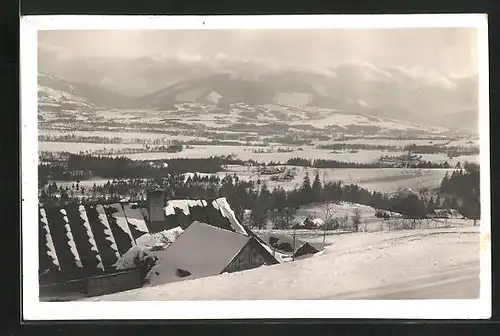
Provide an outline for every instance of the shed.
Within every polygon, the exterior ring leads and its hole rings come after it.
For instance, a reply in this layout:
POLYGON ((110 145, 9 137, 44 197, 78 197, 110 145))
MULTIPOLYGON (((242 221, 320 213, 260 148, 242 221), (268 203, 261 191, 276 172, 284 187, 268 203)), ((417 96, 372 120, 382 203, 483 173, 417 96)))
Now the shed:
POLYGON ((278 252, 284 254, 288 254, 295 258, 297 258, 301 256, 314 254, 322 250, 325 247, 318 244, 313 244, 299 239, 295 239, 295 250, 294 247, 294 241, 292 237, 282 234, 266 233, 259 236, 263 241, 274 249, 278 252))

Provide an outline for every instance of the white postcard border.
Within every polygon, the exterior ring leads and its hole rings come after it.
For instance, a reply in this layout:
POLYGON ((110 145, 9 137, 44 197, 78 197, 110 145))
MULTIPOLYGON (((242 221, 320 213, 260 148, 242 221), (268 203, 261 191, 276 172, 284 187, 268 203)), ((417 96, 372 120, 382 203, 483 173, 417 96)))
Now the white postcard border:
POLYGON ((439 14, 433 15, 373 15, 249 16, 50 16, 28 16, 21 19, 21 48, 20 53, 21 95, 22 231, 22 297, 23 319, 28 320, 170 319, 308 318, 442 319, 476 319, 489 318, 491 314, 490 176, 489 141, 489 85, 487 16, 482 14, 439 14), (38 302, 38 251, 37 224, 38 220, 37 175, 38 148, 37 115, 37 34, 38 30, 141 29, 293 29, 364 28, 401 28, 407 27, 478 27, 480 35, 479 43, 480 63, 479 79, 480 85, 480 103, 481 235, 480 270, 481 281, 480 300, 411 300, 389 301, 382 300, 322 301, 202 301, 146 302, 38 302))

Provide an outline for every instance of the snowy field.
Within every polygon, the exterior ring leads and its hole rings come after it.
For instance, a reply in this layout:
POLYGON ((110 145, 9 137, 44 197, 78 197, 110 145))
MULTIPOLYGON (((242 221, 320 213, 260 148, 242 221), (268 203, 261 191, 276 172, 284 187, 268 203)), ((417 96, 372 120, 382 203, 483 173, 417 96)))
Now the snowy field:
POLYGON ((430 161, 434 163, 440 163, 449 162, 447 163, 451 166, 455 166, 459 161, 462 165, 465 162, 476 163, 480 163, 480 160, 479 155, 466 155, 458 157, 455 157, 451 159, 449 158, 444 154, 419 154, 419 156, 422 156, 422 160, 426 161, 430 161))
MULTIPOLYGON (((79 136, 96 136, 113 138, 116 137, 124 139, 134 139, 138 138, 148 140, 160 139, 164 138, 173 139, 181 141, 198 140, 207 140, 207 138, 201 137, 184 136, 180 135, 176 136, 172 136, 167 134, 152 132, 146 132, 123 130, 107 130, 85 131, 76 130, 66 131, 61 130, 39 129, 38 132, 39 135, 49 135, 56 136, 72 134, 79 136)), ((358 139, 350 139, 343 141, 317 141, 314 143, 323 145, 328 144, 361 144, 372 145, 395 146, 402 147, 413 144, 420 145, 439 145, 456 146, 464 148, 479 147, 479 140, 477 139, 442 140, 430 140, 426 139, 410 140, 384 139, 370 138, 362 138, 358 139)), ((223 131, 226 133, 235 133, 231 131, 223 131)), ((249 135, 257 135, 254 133, 249 133, 249 135)))
MULTIPOLYGON (((266 184, 270 190, 276 187, 280 186, 288 190, 301 187, 300 186, 307 171, 312 182, 317 171, 320 173, 321 181, 332 182, 336 182, 341 181, 346 184, 351 183, 357 184, 361 187, 371 190, 378 191, 384 193, 392 193, 404 188, 416 190, 437 188, 440 184, 446 172, 451 170, 440 169, 428 170, 423 170, 417 175, 418 170, 414 172, 396 168, 378 169, 363 169, 349 168, 327 169, 306 169, 298 168, 296 177, 291 181, 271 181, 269 175, 259 175, 253 167, 249 169, 243 166, 229 165, 227 171, 215 174, 222 179, 228 174, 237 174, 241 180, 251 181, 256 181, 260 178, 262 184, 266 184)), ((95 179, 79 181, 80 186, 88 188, 94 186, 92 184, 101 185, 106 183, 112 179, 93 178, 95 179)), ((71 187, 77 181, 62 181, 56 180, 56 185, 67 186, 71 187)), ((198 174, 201 176, 210 176, 210 174, 198 174)), ((187 173, 186 177, 192 174, 193 173, 187 173)))
MULTIPOLYGON (((375 216, 376 210, 372 207, 364 205, 345 202, 342 202, 338 204, 330 203, 330 209, 333 218, 339 219, 346 216, 350 224, 357 208, 360 212, 362 229, 370 232, 386 230, 389 230, 390 221, 384 220, 375 216)), ((324 207, 317 205, 308 205, 310 206, 301 207, 297 212, 296 219, 301 222, 307 218, 307 216, 311 216, 314 218, 319 218, 324 219, 324 207)), ((315 234, 306 231, 300 234, 302 236, 309 241, 311 238, 315 237, 315 234), (313 235, 309 237, 308 235, 313 235)), ((319 231, 319 235, 323 236, 323 232, 319 231)), ((336 233, 332 232, 330 233, 334 234, 336 233)))
POLYGON ((256 269, 228 274, 144 288, 98 297, 85 299, 85 301, 168 301, 197 300, 312 300, 349 299, 378 299, 382 298, 397 299, 476 299, 479 294, 479 227, 464 226, 444 229, 433 229, 391 232, 362 233, 339 235, 331 238, 332 245, 313 257, 289 263, 262 267, 256 269))
MULTIPOLYGON (((211 156, 223 156, 232 155, 236 158, 244 160, 253 160, 264 163, 275 162, 285 162, 290 159, 298 157, 306 159, 318 159, 318 158, 349 162, 360 162, 368 163, 379 159, 381 155, 401 155, 403 152, 383 152, 379 150, 367 151, 360 151, 357 153, 344 152, 335 154, 328 150, 314 148, 305 146, 292 152, 257 153, 253 152, 258 150, 267 151, 271 147, 245 146, 207 146, 195 146, 191 149, 187 149, 178 153, 151 153, 129 154, 127 157, 138 160, 162 159, 181 158, 203 158, 211 156)), ((279 147, 290 147, 288 146, 276 146, 279 147)))
POLYGON ((419 189, 427 188, 430 189, 438 187, 447 171, 452 171, 445 169, 436 169, 408 170, 397 168, 372 168, 368 169, 358 168, 349 168, 321 169, 297 167, 297 174, 293 180, 284 182, 270 181, 270 175, 259 175, 255 167, 249 167, 230 165, 227 172, 218 174, 220 177, 235 173, 243 180, 256 180, 260 178, 262 183, 266 183, 270 190, 277 186, 281 186, 287 190, 291 190, 300 186, 307 172, 312 182, 316 173, 319 173, 321 180, 334 182, 341 181, 344 183, 352 183, 371 190, 390 193, 395 192, 402 188, 419 189))
POLYGON ((72 135, 86 137, 90 137, 94 136, 99 137, 118 138, 125 139, 138 139, 151 140, 162 139, 183 141, 198 140, 207 140, 207 138, 199 137, 176 135, 175 136, 162 133, 146 132, 122 131, 77 131, 79 130, 71 131, 49 130, 40 129, 38 132, 39 135, 50 136, 57 136, 72 135))
MULTIPOLYGON (((186 149, 178 153, 148 153, 126 154, 128 158, 136 160, 150 160, 180 158, 204 158, 212 156, 223 156, 232 155, 236 158, 244 160, 253 160, 264 163, 275 162, 280 162, 284 163, 289 159, 298 157, 311 160, 320 159, 325 159, 346 162, 369 163, 375 162, 382 156, 398 156, 406 153, 399 151, 365 150, 361 150, 355 153, 351 153, 347 151, 337 153, 333 153, 329 150, 306 146, 298 147, 296 151, 291 152, 257 153, 252 151, 259 150, 267 151, 271 147, 245 146, 202 146, 200 145, 190 149, 186 149)), ((450 159, 444 154, 426 154, 421 156, 423 160, 439 163, 447 161, 451 165, 455 165, 457 161, 462 163, 466 161, 474 162, 478 161, 477 156, 467 156, 450 159)), ((278 148, 283 147, 293 147, 291 146, 277 146, 278 148)))
MULTIPOLYGON (((375 217, 375 209, 366 205, 344 202, 339 204, 331 204, 331 210, 333 214, 332 218, 340 219, 343 217, 348 217, 348 224, 352 223, 352 219, 357 208, 360 212, 361 220, 360 230, 368 232, 392 231, 397 224, 395 219, 386 220, 375 217)), ((459 227, 468 227, 473 225, 474 221, 467 219, 459 219, 453 218, 451 219, 424 219, 415 225, 420 229, 434 229, 443 228, 448 226, 459 227)), ((336 235, 346 233, 333 230, 325 232, 319 230, 302 230, 296 234, 301 239, 314 243, 323 243, 323 237, 325 243, 332 243, 336 235)), ((298 221, 306 219, 307 216, 324 219, 324 211, 322 207, 318 205, 309 205, 311 206, 301 207, 297 212, 296 217, 298 221)), ((293 234, 293 230, 290 230, 287 234, 293 234)))
MULTIPOLYGON (((267 185, 270 190, 280 186, 288 190, 292 190, 300 187, 307 172, 312 182, 316 173, 318 171, 322 182, 336 182, 341 181, 345 184, 353 183, 369 190, 378 191, 384 193, 393 193, 405 188, 411 189, 416 191, 424 189, 431 189, 439 187, 442 179, 448 170, 451 174, 451 170, 442 169, 424 170, 407 170, 396 168, 374 169, 343 168, 331 169, 296 168, 297 176, 291 181, 270 181, 270 175, 261 175, 257 172, 255 167, 247 167, 235 165, 229 165, 226 171, 215 174, 222 179, 228 174, 232 175, 235 174, 242 180, 247 181, 256 181, 260 179, 261 183, 267 185)), ((95 184, 102 185, 113 179, 93 178, 95 179, 79 181, 81 187, 91 187, 95 184)), ((55 180, 56 184, 65 187, 76 183, 76 181, 65 181, 55 180)), ((199 176, 211 176, 211 174, 198 173, 199 176)), ((184 176, 192 176, 194 173, 188 173, 184 176)), ((53 183, 52 179, 49 183, 53 183)))
MULTIPOLYGON (((346 216, 349 226, 352 222, 352 219, 355 213, 356 209, 360 211, 361 220, 360 231, 373 233, 371 232, 389 231, 393 230, 396 226, 401 224, 401 222, 397 223, 395 219, 387 220, 375 217, 376 209, 366 205, 347 202, 341 202, 339 203, 330 203, 329 210, 332 215, 331 218, 339 220, 346 216)), ((314 243, 333 243, 339 234, 343 235, 349 232, 338 230, 329 230, 325 232, 321 229, 275 230, 277 229, 269 229, 267 230, 253 230, 256 232, 267 232, 287 234, 291 236, 295 233, 297 238, 314 243)), ((473 226, 473 220, 451 218, 453 219, 424 219, 415 225, 420 229, 436 229, 450 226, 457 227, 468 227, 473 226)), ((325 207, 317 204, 304 206, 297 210, 296 217, 296 222, 302 222, 309 216, 316 218, 325 219, 325 207)))
MULTIPOLYGON (((476 139, 469 139, 451 140, 453 141, 445 140, 430 140, 426 139, 410 140, 388 139, 366 138, 362 138, 358 139, 351 139, 343 141, 338 141, 333 143, 352 144, 381 145, 386 146, 394 146, 403 147, 409 145, 415 144, 420 146, 439 145, 455 146, 467 148, 479 146, 479 141, 476 139)), ((324 143, 331 143, 331 141, 321 142, 324 143)))
POLYGON ((91 143, 69 142, 38 142, 38 148, 39 152, 43 151, 62 152, 76 153, 88 151, 93 151, 107 149, 107 150, 114 149, 142 148, 143 148, 143 144, 105 144, 91 143))
MULTIPOLYGON (((405 153, 401 152, 376 150, 361 150, 356 153, 351 153, 347 151, 336 153, 323 149, 318 149, 314 147, 300 147, 303 149, 291 152, 257 153, 253 151, 261 150, 266 151, 272 147, 248 146, 219 146, 201 145, 181 151, 177 153, 157 152, 136 153, 122 155, 134 160, 150 160, 184 158, 206 158, 212 156, 223 156, 232 155, 236 158, 244 160, 253 160, 264 163, 275 162, 280 162, 284 163, 289 159, 298 157, 313 160, 320 158, 345 162, 370 163, 377 161, 382 155, 397 156, 405 153)), ((72 153, 77 153, 81 151, 93 151, 107 149, 143 148, 143 144, 104 144, 73 142, 38 142, 38 151, 51 151, 55 152, 64 151, 72 153)), ((422 160, 429 161, 436 163, 441 163, 448 162, 452 167, 458 162, 479 162, 479 155, 463 156, 450 159, 444 154, 422 154, 422 160)), ((199 138, 192 137, 173 136, 169 137, 164 137, 172 140, 194 140, 199 138)), ((276 146, 276 148, 287 148, 292 146, 276 146)))
MULTIPOLYGON (((78 183, 80 187, 88 188, 92 188, 95 183, 97 187, 98 186, 103 185, 107 183, 108 181, 112 183, 112 179, 108 179, 96 178, 97 179, 83 180, 79 181, 79 183, 78 183)), ((55 182, 58 186, 62 186, 63 188, 68 187, 72 188, 71 187, 72 185, 76 185, 76 181, 53 180, 48 180, 48 184, 55 182)))

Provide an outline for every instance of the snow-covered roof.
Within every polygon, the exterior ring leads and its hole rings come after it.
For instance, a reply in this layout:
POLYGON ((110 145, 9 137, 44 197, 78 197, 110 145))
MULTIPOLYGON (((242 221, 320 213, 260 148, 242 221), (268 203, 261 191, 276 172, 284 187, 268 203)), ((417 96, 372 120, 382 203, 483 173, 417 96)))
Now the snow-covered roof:
POLYGON ((162 253, 160 259, 150 272, 148 279, 152 285, 197 278, 221 274, 231 261, 252 238, 252 237, 198 222, 194 222, 162 253), (178 270, 189 272, 191 274, 182 278, 177 275, 178 270))
POLYGON ((324 225, 324 220, 320 218, 316 218, 312 220, 313 223, 318 226, 324 225))
POLYGON ((240 224, 226 198, 223 197, 212 200, 176 199, 168 200, 164 208, 165 218, 164 223, 155 223, 154 228, 152 224, 150 230, 153 232, 158 232, 175 227, 180 226, 185 228, 194 221, 198 221, 210 224, 210 225, 247 235, 247 231, 240 224))
POLYGON ((47 206, 39 208, 39 226, 41 230, 39 247, 40 259, 40 271, 56 268, 64 273, 87 276, 114 269, 114 265, 120 256, 126 253, 130 248, 136 244, 136 239, 148 233, 148 227, 139 209, 132 207, 128 204, 115 203, 111 204, 95 204, 91 205, 69 204, 62 207, 56 206, 47 206))
POLYGON ((136 244, 138 239, 150 233, 168 232, 173 228, 184 229, 195 221, 203 222, 215 227, 231 231, 248 236, 248 232, 239 222, 225 197, 211 201, 201 200, 169 200, 164 208, 165 221, 153 227, 147 220, 148 214, 147 209, 140 208, 134 203, 92 204, 88 205, 69 204, 63 207, 55 206, 41 206, 39 215, 40 237, 40 270, 56 269, 65 272, 71 272, 75 269, 79 269, 87 275, 98 274, 103 271, 113 270, 117 260, 136 244))
POLYGON ((282 253, 293 253, 300 249, 303 245, 308 244, 307 242, 296 238, 294 244, 294 238, 287 235, 272 233, 263 233, 258 235, 264 242, 272 247, 282 253), (295 249, 293 248, 295 243, 295 249))
POLYGON ((436 209, 428 215, 430 215, 430 217, 447 218, 462 218, 464 217, 458 210, 454 209, 436 209))
POLYGON ((137 245, 148 247, 153 247, 159 244, 165 244, 165 243, 169 244, 173 242, 182 234, 184 230, 180 226, 172 229, 166 230, 159 232, 150 234, 146 234, 140 237, 136 241, 137 245))

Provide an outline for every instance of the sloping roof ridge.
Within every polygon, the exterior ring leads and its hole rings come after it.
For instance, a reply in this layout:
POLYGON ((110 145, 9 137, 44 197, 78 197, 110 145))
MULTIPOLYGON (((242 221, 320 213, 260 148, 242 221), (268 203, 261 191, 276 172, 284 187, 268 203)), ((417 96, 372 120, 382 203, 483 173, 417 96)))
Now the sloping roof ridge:
MULTIPOLYGON (((267 255, 273 259, 279 264, 281 262, 273 255, 272 251, 267 250, 263 245, 266 242, 261 242, 257 236, 251 236, 249 242, 246 244, 251 244, 252 242, 252 241, 259 246, 259 248, 263 253, 267 253, 267 255)), ((267 243, 266 245, 268 246, 267 243)), ((272 249, 271 246, 270 248, 272 249)))
POLYGON ((173 201, 198 201, 207 200, 203 198, 198 199, 192 198, 174 198, 170 199, 166 199, 166 202, 173 201))
MULTIPOLYGON (((285 240, 289 240, 293 242, 293 237, 283 233, 275 233, 267 232, 262 234, 264 237, 268 238, 272 237, 276 237, 280 238, 281 237, 285 240)), ((300 238, 295 238, 295 242, 297 243, 301 243, 300 247, 301 246, 302 246, 307 243, 309 243, 305 240, 299 239, 300 238)), ((280 240, 279 238, 278 240, 280 240)))
POLYGON ((241 252, 249 243, 252 239, 253 237, 241 235, 242 234, 237 233, 237 234, 245 237, 246 238, 244 244, 242 244, 241 248, 237 251, 220 272, 220 273, 224 272, 231 263, 241 252))
POLYGON ((277 263, 281 263, 275 256, 264 247, 264 245, 272 249, 269 245, 268 243, 267 243, 254 232, 250 229, 247 225, 241 224, 243 228, 244 228, 248 235, 248 236, 253 237, 258 244, 265 250, 268 252, 272 259, 273 258, 277 263))
POLYGON ((47 208, 56 207, 63 208, 67 206, 71 206, 75 205, 78 206, 82 205, 85 206, 110 205, 115 204, 119 204, 123 206, 125 204, 137 204, 141 201, 128 201, 124 202, 116 201, 95 201, 91 202, 87 202, 83 203, 79 202, 72 202, 64 204, 40 204, 39 202, 39 208, 47 208))
POLYGON ((248 238, 250 238, 251 237, 246 235, 230 230, 229 230, 212 225, 199 221, 196 220, 191 223, 191 225, 185 230, 188 230, 190 226, 196 223, 216 229, 231 233, 236 235, 248 238))
POLYGON ((310 243, 306 241, 307 242, 303 242, 305 243, 301 245, 297 248, 296 247, 296 251, 293 252, 296 253, 299 249, 304 247, 304 246, 308 245, 313 248, 317 250, 317 248, 313 245, 310 243))

